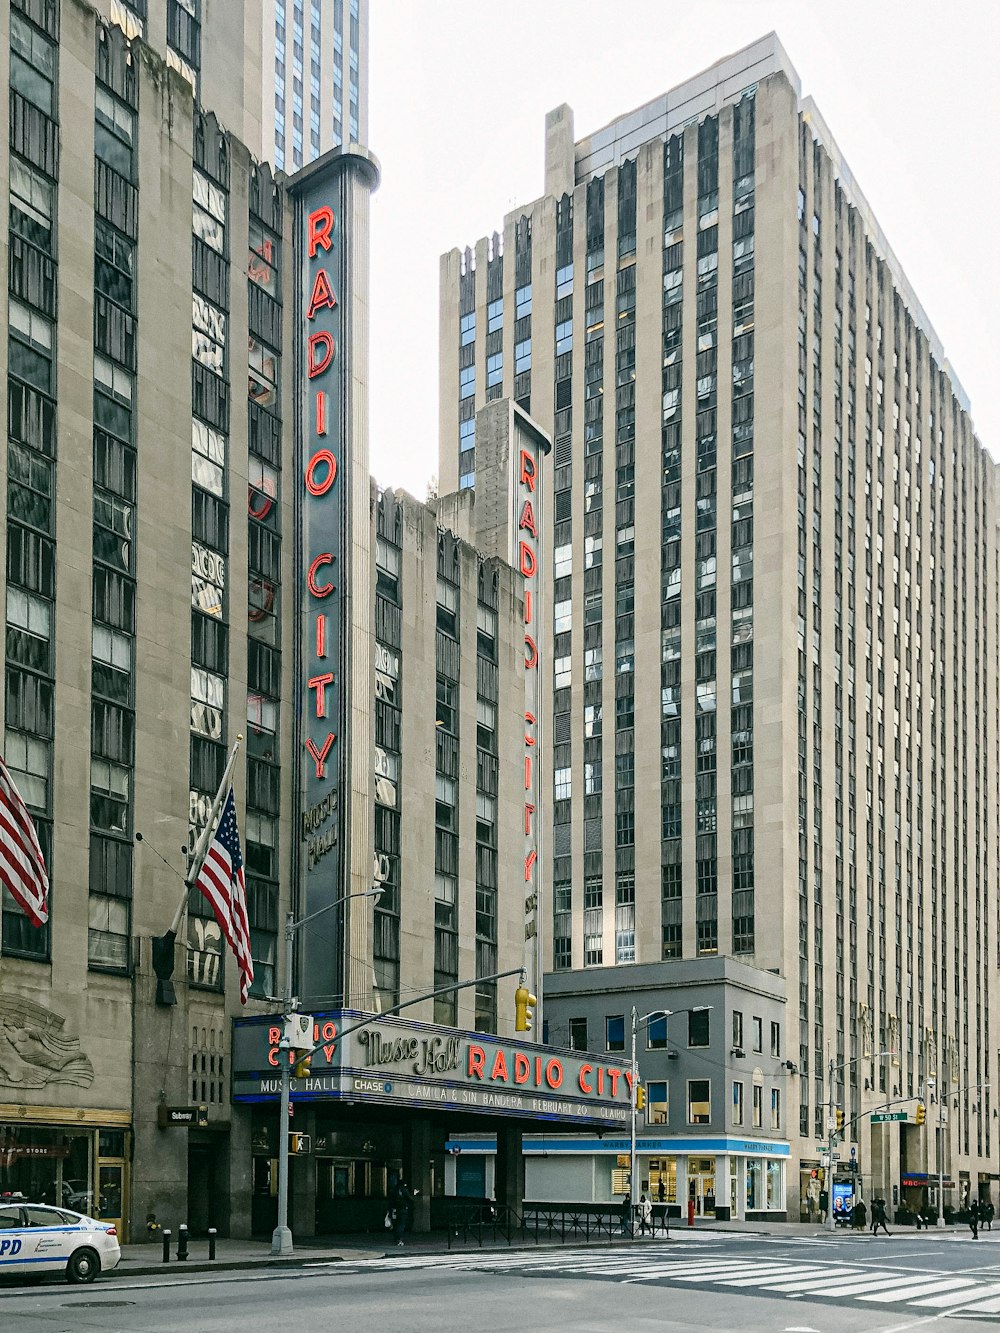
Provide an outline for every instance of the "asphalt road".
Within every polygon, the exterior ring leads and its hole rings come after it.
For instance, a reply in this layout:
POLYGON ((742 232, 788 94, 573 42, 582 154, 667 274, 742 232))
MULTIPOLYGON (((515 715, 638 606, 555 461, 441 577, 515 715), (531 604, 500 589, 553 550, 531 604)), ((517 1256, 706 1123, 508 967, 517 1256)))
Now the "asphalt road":
POLYGON ((0 1328, 5 1333, 209 1333, 242 1329, 294 1328, 295 1333, 329 1332, 331 1327, 390 1328, 396 1333, 465 1329, 496 1333, 564 1331, 740 1329, 741 1333, 898 1333, 912 1329, 969 1330, 1000 1323, 1000 1231, 976 1243, 962 1235, 931 1239, 814 1237, 791 1240, 716 1233, 620 1247, 433 1255, 414 1252, 360 1262, 312 1263, 291 1273, 268 1270, 155 1278, 105 1278, 85 1289, 58 1283, 0 1291, 0 1328))

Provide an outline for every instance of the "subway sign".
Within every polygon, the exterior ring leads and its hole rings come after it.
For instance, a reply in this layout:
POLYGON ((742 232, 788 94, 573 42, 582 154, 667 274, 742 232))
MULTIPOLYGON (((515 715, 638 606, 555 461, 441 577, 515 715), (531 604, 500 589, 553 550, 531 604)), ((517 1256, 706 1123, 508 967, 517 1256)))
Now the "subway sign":
MULTIPOLYGON (((621 1129, 631 1112, 631 1066, 609 1058, 395 1018, 377 1019, 341 1038, 340 1033, 365 1021, 366 1016, 350 1010, 315 1015, 313 1038, 316 1044, 309 1078, 291 1080, 294 1101, 342 1101, 477 1112, 621 1129)), ((266 1017, 234 1020, 232 1065, 234 1102, 276 1101, 280 1093, 281 1040, 281 1024, 266 1017)))

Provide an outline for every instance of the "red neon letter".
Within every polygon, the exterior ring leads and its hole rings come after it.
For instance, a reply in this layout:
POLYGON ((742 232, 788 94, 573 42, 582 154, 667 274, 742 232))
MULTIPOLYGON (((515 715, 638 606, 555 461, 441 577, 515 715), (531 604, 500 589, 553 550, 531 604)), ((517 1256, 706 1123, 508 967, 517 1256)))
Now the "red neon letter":
POLYGON ((614 1068, 608 1069, 608 1076, 610 1080, 611 1086, 610 1094, 612 1098, 617 1097, 617 1087, 619 1079, 621 1075, 621 1071, 614 1068))
POLYGON ((325 436, 327 432, 326 425, 326 393, 322 391, 317 391, 316 396, 316 434, 320 436, 325 436))
POLYGON ((337 473, 337 461, 331 450, 325 448, 316 451, 309 460, 305 472, 305 485, 310 494, 315 497, 321 497, 329 491, 335 481, 337 473), (328 469, 326 476, 319 482, 316 477, 316 473, 320 465, 326 465, 328 469))
POLYGON ((530 499, 524 502, 519 522, 519 529, 527 530, 537 539, 538 535, 533 506, 530 499))
POLYGON ((320 658, 325 658, 326 654, 325 636, 326 624, 326 616, 323 614, 318 614, 316 620, 316 656, 320 658))
POLYGON ((334 341, 332 335, 323 329, 309 336, 307 342, 307 368, 308 378, 314 378, 326 370, 333 358, 334 352, 334 341), (317 350, 320 346, 325 350, 317 356, 317 350))
POLYGON ((334 591, 335 585, 330 581, 319 585, 316 581, 316 574, 320 567, 333 564, 334 558, 331 553, 322 553, 314 558, 309 567, 307 574, 307 588, 314 597, 324 598, 334 591))
POLYGON ((531 881, 531 875, 534 864, 537 859, 537 851, 533 850, 525 857, 524 868, 524 878, 526 883, 531 881))
POLYGON ((525 666, 526 670, 537 669, 539 659, 537 647, 535 641, 531 636, 526 634, 524 639, 526 652, 525 655, 525 666))
POLYGON ((320 268, 316 275, 307 311, 307 318, 312 320, 318 308, 326 307, 333 309, 337 304, 337 299, 334 293, 330 279, 325 269, 320 268))
POLYGON ((315 776, 319 779, 326 777, 325 761, 335 740, 334 733, 328 733, 321 749, 317 748, 311 738, 306 740, 305 747, 314 760, 316 769, 315 776))
POLYGON ((520 482, 527 486, 532 493, 535 489, 536 467, 535 460, 527 450, 521 449, 520 454, 520 482))
POLYGON ((327 685, 333 684, 334 676, 331 671, 308 679, 307 684, 309 689, 316 689, 316 718, 326 718, 325 690, 327 685))
POLYGON ((530 754, 525 756, 524 766, 525 772, 525 790, 528 791, 532 790, 532 759, 530 754))
POLYGON ((537 563, 534 551, 526 542, 522 541, 519 544, 519 559, 520 569, 524 578, 529 578, 535 575, 537 571, 537 563))
POLYGON ((545 1073, 546 1081, 549 1087, 553 1089, 559 1088, 563 1081, 563 1068, 559 1059, 553 1058, 548 1061, 545 1073))
POLYGON ((590 1095, 593 1091, 593 1086, 586 1081, 585 1075, 591 1073, 593 1069, 592 1065, 588 1063, 584 1063, 580 1069, 578 1079, 579 1086, 582 1092, 590 1095))
POLYGON ((530 836, 531 828, 531 817, 535 812, 536 806, 526 803, 524 807, 524 831, 526 836, 530 836))
POLYGON ((490 1077, 494 1081, 499 1079, 505 1082, 508 1081, 508 1070, 505 1057, 502 1049, 498 1049, 496 1053, 490 1077))
POLYGON ((527 1056, 519 1052, 514 1056, 514 1083, 521 1084, 526 1083, 530 1075, 530 1062, 527 1056))
POLYGON ((334 215, 332 209, 327 206, 323 206, 309 215, 307 223, 308 229, 308 255, 310 259, 315 258, 318 246, 327 251, 331 249, 332 242, 331 235, 334 225, 334 215))
POLYGON ((468 1049, 468 1077, 476 1076, 481 1079, 484 1077, 485 1051, 481 1046, 475 1045, 470 1045, 468 1049))

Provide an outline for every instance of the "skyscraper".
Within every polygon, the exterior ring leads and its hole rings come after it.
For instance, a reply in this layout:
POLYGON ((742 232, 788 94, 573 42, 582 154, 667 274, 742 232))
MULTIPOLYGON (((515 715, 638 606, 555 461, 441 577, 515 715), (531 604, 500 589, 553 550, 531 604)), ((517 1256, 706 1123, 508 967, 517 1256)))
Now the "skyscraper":
MULTIPOLYGON (((997 1022, 997 495, 995 467, 975 436, 966 396, 922 307, 826 125, 773 34, 577 142, 568 106, 547 117, 545 194, 505 218, 503 232, 441 259, 441 489, 480 486, 475 410, 495 396, 512 394, 554 437, 545 527, 553 620, 546 714, 552 769, 546 961, 553 974, 617 968, 611 986, 628 987, 628 965, 658 963, 664 985, 675 965, 729 954, 786 980, 786 1032, 771 1054, 791 1070, 780 1128, 793 1145, 785 1195, 793 1217, 804 1204, 834 1108, 842 1108, 869 1187, 923 1199, 922 1171, 954 1179, 943 1201, 957 1206, 963 1185, 985 1192, 997 1134, 989 1089, 997 1022), (915 1099, 933 1094, 949 1106, 939 1140, 918 1125, 915 1099), (868 1113, 884 1102, 907 1109, 908 1124, 873 1127, 868 1113)), ((742 1084, 728 1065, 717 1072, 734 1094, 711 1098, 713 1131, 742 1124, 742 1084)), ((661 1123, 680 1133, 705 1121, 679 1087, 661 1123)))

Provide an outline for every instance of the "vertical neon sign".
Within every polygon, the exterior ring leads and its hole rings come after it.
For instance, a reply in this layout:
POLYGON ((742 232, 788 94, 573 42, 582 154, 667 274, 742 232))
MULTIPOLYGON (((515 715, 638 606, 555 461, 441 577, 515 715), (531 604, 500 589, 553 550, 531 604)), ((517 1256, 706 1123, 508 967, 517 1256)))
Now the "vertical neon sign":
POLYGON ((539 598, 540 514, 538 451, 520 444, 515 453, 514 505, 517 565, 524 579, 524 664, 525 668, 523 850, 524 914, 525 943, 535 942, 535 948, 525 953, 533 958, 533 983, 538 994, 540 980, 537 947, 539 932, 539 883, 540 731, 541 697, 539 598))

